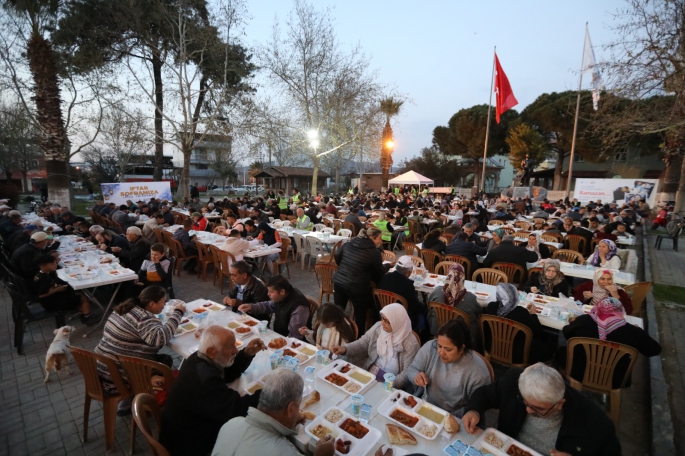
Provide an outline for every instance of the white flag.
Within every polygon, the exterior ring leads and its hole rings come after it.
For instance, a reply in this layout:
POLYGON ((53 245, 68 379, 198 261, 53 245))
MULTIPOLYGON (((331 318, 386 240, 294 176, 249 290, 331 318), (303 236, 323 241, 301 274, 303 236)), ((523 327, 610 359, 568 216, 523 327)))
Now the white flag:
POLYGON ((593 106, 594 110, 598 110, 598 102, 600 98, 600 92, 602 88, 601 74, 597 66, 593 48, 587 25, 586 26, 586 31, 582 63, 581 73, 591 72, 592 76, 592 90, 593 106))

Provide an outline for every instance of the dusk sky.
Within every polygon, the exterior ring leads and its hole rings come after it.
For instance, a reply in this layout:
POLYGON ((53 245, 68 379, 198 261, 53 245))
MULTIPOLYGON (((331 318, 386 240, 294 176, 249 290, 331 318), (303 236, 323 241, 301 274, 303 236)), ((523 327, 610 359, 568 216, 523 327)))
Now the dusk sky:
MULTIPOLYGON (((542 93, 577 89, 586 22, 589 26, 598 62, 609 55, 601 47, 614 39, 614 13, 626 3, 618 0, 577 0, 570 2, 544 0, 469 2, 458 0, 391 1, 387 0, 314 0, 314 5, 320 9, 331 7, 338 39, 348 49, 358 42, 371 58, 371 67, 379 70, 379 79, 410 99, 393 125, 396 138, 395 163, 418 154, 421 148, 431 145, 432 129, 438 125, 446 125, 450 117, 460 109, 488 102, 494 45, 519 104, 515 109, 522 110, 542 93)), ((284 23, 294 3, 284 0, 260 0, 247 3, 252 19, 246 29, 247 45, 266 42, 270 38, 275 16, 284 23)), ((583 85, 587 88, 590 82, 587 76, 583 85)))

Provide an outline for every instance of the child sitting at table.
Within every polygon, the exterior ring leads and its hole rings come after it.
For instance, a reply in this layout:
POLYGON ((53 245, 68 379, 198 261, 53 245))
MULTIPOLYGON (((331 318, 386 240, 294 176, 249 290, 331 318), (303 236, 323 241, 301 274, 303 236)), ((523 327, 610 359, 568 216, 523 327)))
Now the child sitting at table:
POLYGON ((171 262, 165 255, 165 246, 159 243, 155 243, 151 247, 149 256, 144 260, 138 273, 138 281, 137 285, 146 287, 152 285, 158 285, 167 288, 171 273, 169 269, 171 262))
POLYGON ((88 300, 84 295, 77 293, 64 281, 57 276, 57 260, 54 256, 47 254, 37 255, 36 262, 40 269, 34 278, 35 287, 41 306, 48 311, 66 311, 79 309, 82 315, 81 321, 87 325, 91 326, 97 323, 97 319, 90 311, 90 304, 88 300))
POLYGON ((312 331, 305 326, 299 329, 300 334, 304 335, 310 343, 314 344, 320 349, 329 349, 334 346, 343 345, 352 342, 356 339, 352 323, 346 316, 343 310, 332 303, 326 303, 321 306, 316 313, 316 321, 312 331))

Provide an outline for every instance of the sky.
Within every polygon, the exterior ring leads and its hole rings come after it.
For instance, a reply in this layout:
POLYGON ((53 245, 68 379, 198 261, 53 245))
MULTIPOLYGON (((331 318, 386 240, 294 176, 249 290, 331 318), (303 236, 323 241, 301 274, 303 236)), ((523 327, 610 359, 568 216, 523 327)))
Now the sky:
MULTIPOLYGON (((515 109, 522 110, 542 93, 577 89, 585 32, 587 21, 598 62, 609 55, 601 47, 615 39, 613 14, 626 3, 622 0, 578 0, 570 1, 548 0, 492 0, 485 2, 458 0, 310 0, 319 9, 330 7, 338 39, 345 50, 358 43, 371 59, 371 67, 379 71, 379 81, 392 87, 408 98, 401 113, 393 122, 395 137, 394 163, 418 155, 421 148, 431 146, 432 130, 439 125, 446 125, 450 117, 460 109, 488 102, 491 79, 494 46, 519 104, 515 109)), ((246 27, 245 43, 251 46, 269 41, 276 16, 284 23, 294 3, 286 0, 256 0, 248 3, 250 21, 246 27)), ((582 87, 588 88, 590 80, 586 77, 582 87)))

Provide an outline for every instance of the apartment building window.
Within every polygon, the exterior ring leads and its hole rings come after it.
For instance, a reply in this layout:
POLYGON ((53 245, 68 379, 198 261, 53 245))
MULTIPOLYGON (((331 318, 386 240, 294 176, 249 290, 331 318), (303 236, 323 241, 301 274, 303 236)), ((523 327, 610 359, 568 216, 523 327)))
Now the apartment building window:
POLYGON ((626 162, 627 160, 627 151, 619 151, 615 156, 615 161, 618 162, 626 162))
POLYGON ((574 162, 578 163, 582 163, 585 162, 584 157, 583 157, 579 154, 574 154, 574 162))

